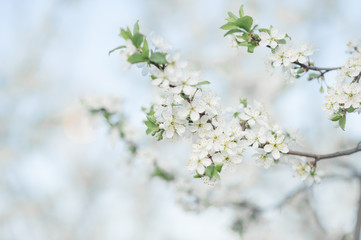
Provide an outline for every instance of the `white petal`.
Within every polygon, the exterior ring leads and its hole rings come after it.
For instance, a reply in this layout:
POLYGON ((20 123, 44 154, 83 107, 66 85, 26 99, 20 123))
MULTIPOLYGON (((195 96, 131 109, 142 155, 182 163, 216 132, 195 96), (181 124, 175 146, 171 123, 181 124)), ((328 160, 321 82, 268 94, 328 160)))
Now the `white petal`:
POLYGON ((279 159, 280 157, 280 152, 276 149, 275 148, 272 152, 272 155, 275 159, 279 159))

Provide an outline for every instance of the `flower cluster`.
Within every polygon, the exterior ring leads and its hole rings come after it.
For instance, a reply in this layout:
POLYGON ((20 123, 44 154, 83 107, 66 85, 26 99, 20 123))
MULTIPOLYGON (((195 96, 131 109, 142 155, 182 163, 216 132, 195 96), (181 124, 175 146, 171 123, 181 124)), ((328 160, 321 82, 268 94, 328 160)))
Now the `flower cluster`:
POLYGON ((339 121, 339 126, 343 129, 345 128, 346 116, 347 113, 357 112, 361 112, 361 86, 360 82, 361 72, 361 53, 359 52, 361 49, 361 45, 359 41, 355 43, 348 43, 348 45, 351 49, 350 52, 351 56, 343 67, 341 67, 335 87, 329 87, 325 99, 324 109, 330 111, 330 119, 333 121, 339 121))
POLYGON ((311 163, 313 162, 308 162, 303 158, 302 158, 299 160, 294 162, 293 168, 294 170, 294 177, 296 177, 302 180, 303 181, 305 181, 308 186, 312 185, 314 182, 318 183, 322 180, 321 179, 317 173, 316 171, 316 167, 311 163))
MULTIPOLYGON (((122 31, 121 36, 127 41, 127 45, 120 47, 123 56, 128 56, 127 62, 133 64, 140 64, 149 70, 144 72, 149 72, 152 79, 152 84, 159 90, 160 101, 149 109, 145 123, 147 127, 147 134, 151 134, 159 140, 164 138, 169 139, 187 138, 194 141, 193 149, 188 162, 188 169, 195 173, 195 178, 200 178, 209 183, 218 180, 223 169, 231 168, 242 161, 242 155, 248 149, 256 151, 255 157, 257 163, 267 168, 283 159, 286 163, 288 158, 282 158, 289 152, 289 144, 294 143, 294 137, 277 126, 270 123, 269 117, 263 106, 259 104, 252 106, 248 105, 246 100, 242 99, 239 108, 233 112, 232 120, 227 120, 226 114, 221 111, 218 95, 202 87, 210 82, 203 81, 199 72, 190 71, 187 67, 187 63, 181 59, 179 53, 172 52, 171 45, 165 42, 161 37, 152 35, 150 41, 155 50, 150 50, 145 36, 139 33, 137 23, 132 34, 129 29, 122 31)), ((277 46, 283 36, 275 28, 268 32, 269 36, 263 35, 263 45, 271 45, 275 53, 285 48, 277 46)), ((292 56, 293 61, 305 61, 304 57, 309 55, 309 48, 302 46, 297 51, 287 50, 292 56)), ((286 64, 286 60, 282 60, 282 64, 286 64)))

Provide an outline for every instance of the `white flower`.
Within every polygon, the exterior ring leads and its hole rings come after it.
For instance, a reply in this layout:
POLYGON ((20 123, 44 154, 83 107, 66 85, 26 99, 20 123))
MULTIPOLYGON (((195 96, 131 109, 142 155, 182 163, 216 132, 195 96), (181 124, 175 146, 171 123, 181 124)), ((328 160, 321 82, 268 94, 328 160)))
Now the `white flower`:
POLYGON ((297 58, 297 53, 294 49, 290 48, 283 47, 279 47, 275 52, 276 53, 271 54, 270 59, 273 63, 273 66, 277 67, 282 65, 287 66, 296 61, 298 57, 297 58))
POLYGON ((286 144, 283 143, 284 139, 284 136, 280 136, 276 137, 272 135, 268 139, 268 144, 264 146, 264 150, 269 153, 270 151, 275 160, 280 158, 280 152, 285 153, 289 152, 289 150, 286 144))
POLYGON ((197 88, 196 86, 199 82, 199 73, 197 72, 189 72, 184 74, 183 75, 183 76, 178 78, 178 81, 180 81, 176 83, 176 87, 173 88, 172 91, 177 94, 183 93, 189 96, 194 94, 197 88))
POLYGON ((122 49, 121 49, 120 53, 121 57, 125 59, 126 62, 125 63, 123 67, 124 69, 128 69, 131 65, 132 64, 128 62, 128 58, 134 54, 137 50, 135 46, 133 45, 132 41, 128 39, 126 42, 126 47, 122 49))
POLYGON ((150 39, 153 45, 158 49, 163 52, 167 52, 172 49, 172 45, 169 43, 165 42, 163 38, 162 37, 157 35, 153 33, 150 34, 150 39))
POLYGON ((267 138, 266 135, 266 131, 264 128, 260 128, 260 130, 256 133, 252 130, 247 130, 245 136, 247 139, 247 141, 248 145, 252 145, 252 149, 253 148, 257 149, 259 146, 259 144, 263 144, 266 143, 267 138))
POLYGON ((280 34, 278 30, 274 28, 271 28, 270 33, 270 34, 267 32, 260 32, 259 35, 261 39, 261 40, 259 43, 259 45, 264 47, 269 45, 272 48, 276 48, 278 44, 277 41, 277 40, 281 40, 281 39, 285 38, 285 34, 280 34))
POLYGON ((204 112, 205 110, 205 106, 203 101, 199 99, 196 99, 190 102, 186 101, 183 101, 183 102, 179 109, 178 114, 182 119, 186 119, 189 115, 190 117, 190 118, 193 122, 197 121, 200 117, 200 114, 204 112))
POLYGON ((211 165, 212 163, 212 161, 208 158, 202 158, 198 156, 200 155, 191 155, 188 164, 188 168, 191 172, 192 171, 196 170, 197 172, 198 173, 202 175, 205 171, 205 168, 211 165))
POLYGON ((197 142, 198 143, 193 145, 193 153, 191 154, 197 154, 202 158, 206 157, 209 154, 213 147, 213 141, 210 139, 202 138, 197 142))
POLYGON ((360 74, 361 70, 361 58, 360 54, 354 54, 352 58, 348 59, 345 66, 344 65, 343 70, 347 76, 354 77, 358 76, 360 74))
POLYGON ((221 152, 214 154, 212 157, 213 161, 217 164, 221 163, 228 164, 237 164, 241 162, 242 162, 242 155, 238 154, 230 154, 226 152, 221 152))
POLYGON ((295 161, 293 166, 294 172, 294 177, 296 177, 302 180, 302 181, 306 181, 306 184, 309 186, 313 184, 313 182, 315 182, 319 183, 321 180, 316 171, 315 167, 313 166, 303 158, 301 158, 300 161, 295 161))
POLYGON ((169 86, 169 80, 171 77, 169 72, 167 68, 163 71, 156 68, 152 70, 152 76, 154 76, 154 78, 152 82, 153 85, 158 86, 162 88, 168 88, 169 86))
POLYGON ((300 46, 299 46, 297 50, 296 49, 297 53, 296 52, 297 56, 297 61, 301 63, 305 63, 307 60, 306 56, 307 57, 312 55, 314 51, 308 46, 310 45, 304 44, 300 46))
POLYGON ((173 138, 177 133, 180 137, 185 131, 185 127, 186 121, 184 120, 178 119, 174 116, 176 115, 172 115, 170 119, 160 124, 159 127, 160 129, 164 129, 164 134, 166 138, 173 138))
POLYGON ((253 158, 255 158, 257 167, 258 166, 262 166, 267 169, 267 168, 271 167, 274 163, 274 159, 267 153, 264 152, 264 150, 258 150, 258 153, 253 155, 253 158))
POLYGON ((169 53, 166 55, 166 59, 168 63, 167 68, 169 68, 170 72, 174 73, 175 72, 178 70, 183 69, 187 66, 187 62, 183 60, 181 60, 179 51, 173 54, 169 54, 169 53))
POLYGON ((204 101, 205 105, 205 111, 209 113, 215 115, 219 114, 220 110, 220 102, 219 104, 220 99, 216 94, 209 91, 205 91, 207 92, 202 92, 202 100, 204 101))
POLYGON ((209 123, 208 122, 209 118, 205 115, 198 120, 194 122, 193 123, 191 127, 190 126, 190 131, 194 133, 195 131, 202 139, 211 129, 212 131, 212 125, 209 123))

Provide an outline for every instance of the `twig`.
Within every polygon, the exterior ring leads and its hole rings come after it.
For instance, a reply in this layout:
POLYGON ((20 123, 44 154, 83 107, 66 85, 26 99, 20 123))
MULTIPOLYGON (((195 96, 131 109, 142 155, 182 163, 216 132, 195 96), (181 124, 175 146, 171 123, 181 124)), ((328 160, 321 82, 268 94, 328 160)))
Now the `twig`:
POLYGON ((302 156, 315 159, 316 164, 319 160, 325 159, 334 158, 342 156, 350 155, 357 152, 361 151, 361 142, 355 147, 347 150, 326 154, 316 154, 303 152, 290 150, 287 154, 291 155, 302 156))
POLYGON ((358 206, 357 219, 355 228, 354 233, 354 240, 360 240, 361 223, 361 176, 359 179, 359 199, 358 206))

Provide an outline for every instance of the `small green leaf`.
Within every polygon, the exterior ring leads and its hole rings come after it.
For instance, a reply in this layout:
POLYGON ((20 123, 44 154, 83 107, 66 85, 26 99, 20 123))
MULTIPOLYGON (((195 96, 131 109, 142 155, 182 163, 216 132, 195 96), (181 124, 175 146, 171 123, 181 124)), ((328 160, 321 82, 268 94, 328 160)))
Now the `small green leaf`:
POLYGON ((337 121, 340 120, 342 116, 339 114, 338 113, 334 114, 334 116, 329 120, 333 121, 337 121))
POLYGON ((242 17, 244 16, 244 12, 243 7, 244 7, 242 4, 239 10, 239 16, 242 17))
POLYGON ((225 30, 238 29, 238 26, 233 22, 229 22, 220 27, 221 29, 225 30))
POLYGON ((279 44, 286 44, 286 40, 285 39, 281 39, 277 41, 279 44))
POLYGON ((121 31, 119 35, 125 40, 132 39, 132 35, 129 29, 126 30, 122 29, 121 30, 121 31))
POLYGON ((232 34, 238 32, 243 32, 243 30, 236 28, 234 29, 232 29, 228 31, 224 34, 224 37, 230 34, 232 34))
POLYGON ((249 32, 252 26, 253 22, 253 21, 252 17, 248 16, 244 16, 238 19, 234 22, 237 26, 247 31, 248 32, 249 32))
POLYGON ((192 177, 195 178, 201 178, 203 176, 198 173, 192 177))
POLYGON ((198 86, 203 85, 207 85, 211 83, 208 81, 203 81, 201 82, 200 82, 196 85, 198 86))
POLYGON ((154 171, 152 175, 152 177, 159 177, 164 180, 166 181, 170 181, 174 180, 174 175, 161 168, 156 164, 155 167, 154 171))
POLYGON ((249 53, 253 53, 256 46, 249 46, 247 50, 249 53))
POLYGON ((339 121, 339 125, 342 130, 345 130, 346 119, 346 115, 344 115, 339 121))
POLYGON ((213 163, 212 165, 208 166, 205 170, 205 175, 209 177, 211 180, 213 176, 215 171, 215 167, 213 163))
POLYGON ((109 51, 108 55, 109 55, 113 52, 120 49, 125 48, 127 47, 125 46, 121 46, 117 47, 109 51))
POLYGON ((148 58, 149 56, 149 50, 148 43, 146 39, 144 39, 144 43, 142 49, 142 56, 148 58))
POLYGON ((139 20, 137 20, 137 21, 134 25, 133 30, 133 34, 139 33, 139 20))
POLYGON ((166 53, 156 52, 155 52, 151 54, 150 61, 151 61, 158 64, 167 64, 166 58, 164 57, 166 57, 166 53))
POLYGON ((219 164, 215 166, 217 172, 221 172, 221 171, 223 167, 223 163, 219 164))
POLYGON ((245 107, 247 107, 248 101, 247 103, 247 98, 242 98, 241 100, 240 98, 240 103, 245 107))
POLYGON ((234 21, 239 18, 232 13, 233 12, 228 12, 228 16, 229 16, 231 21, 234 21))
POLYGON ((136 46, 138 48, 140 47, 143 41, 143 35, 139 33, 135 33, 132 39, 132 41, 135 47, 136 46))
POLYGON ((142 62, 146 62, 148 59, 140 54, 140 53, 137 52, 135 53, 128 58, 128 62, 133 64, 142 62))
POLYGON ((354 109, 351 105, 347 110, 348 113, 351 113, 355 111, 355 107, 354 109))

